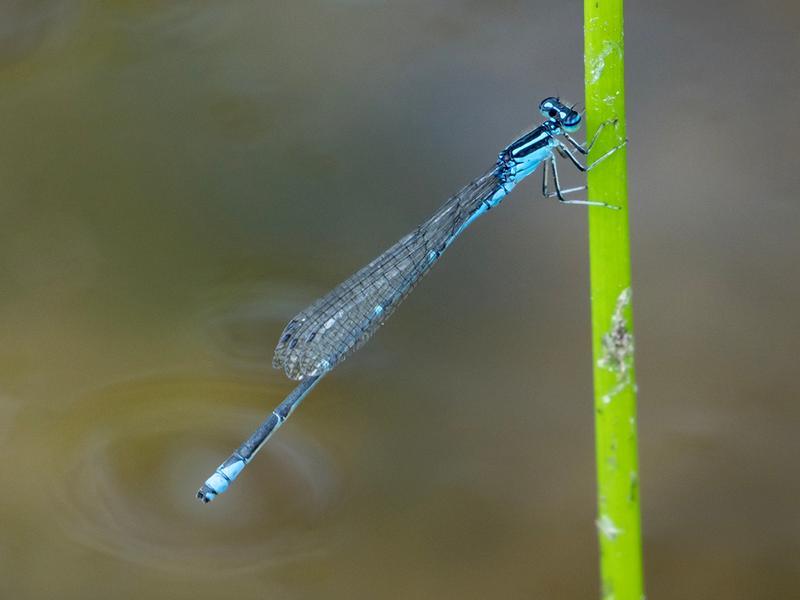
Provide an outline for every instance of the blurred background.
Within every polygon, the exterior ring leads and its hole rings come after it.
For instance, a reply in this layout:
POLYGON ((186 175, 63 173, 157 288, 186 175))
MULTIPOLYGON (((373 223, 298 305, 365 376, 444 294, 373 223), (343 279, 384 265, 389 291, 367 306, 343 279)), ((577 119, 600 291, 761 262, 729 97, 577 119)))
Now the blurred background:
MULTIPOLYGON (((0 478, 0 595, 5 598, 359 598, 596 598, 598 594, 586 210, 541 199, 536 176, 467 232, 372 342, 325 379, 230 492, 208 507, 193 498, 198 485, 293 387, 270 363, 274 345, 287 319, 417 225, 456 190, 490 166, 499 150, 540 119, 535 108, 545 95, 583 101, 581 3, 328 0, 277 2, 186 0, 5 0, 0 5, 0 478)), ((795 376, 800 366, 800 207, 798 185, 800 10, 795 2, 630 2, 627 14, 627 94, 645 562, 649 598, 787 598, 800 590, 800 402, 795 376)))

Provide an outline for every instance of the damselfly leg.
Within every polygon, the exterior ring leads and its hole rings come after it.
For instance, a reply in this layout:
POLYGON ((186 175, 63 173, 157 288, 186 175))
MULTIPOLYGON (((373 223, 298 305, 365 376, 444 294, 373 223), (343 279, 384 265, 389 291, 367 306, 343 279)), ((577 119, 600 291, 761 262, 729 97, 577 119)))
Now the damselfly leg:
MULTIPOLYGON (((563 197, 563 194, 586 189, 586 185, 578 188, 572 188, 561 191, 556 161, 552 155, 547 161, 552 171, 554 182, 555 192, 544 194, 548 197, 556 196, 561 204, 572 204, 594 206, 609 208, 615 210, 620 210, 620 207, 606 203, 597 201, 579 200, 568 200, 563 197)), ((543 178, 547 177, 548 166, 546 163, 543 168, 545 174, 543 178)))
POLYGON ((598 127, 588 144, 585 142, 582 144, 578 142, 565 131, 563 133, 564 137, 571 143, 576 150, 587 156, 589 152, 594 145, 603 129, 610 125, 614 125, 618 122, 617 119, 611 119, 601 123, 598 127))
POLYGON ((559 140, 557 140, 558 145, 556 148, 561 156, 570 160, 576 168, 582 172, 587 172, 589 171, 612 155, 627 144, 627 140, 624 141, 608 151, 596 160, 591 163, 584 165, 579 161, 565 144, 559 140))
POLYGON ((549 164, 545 164, 542 168, 543 175, 542 180, 542 195, 546 198, 550 198, 558 196, 561 200, 563 195, 580 191, 583 191, 587 189, 586 185, 565 189, 560 189, 559 181, 557 177, 557 174, 554 170, 556 192, 551 192, 549 189, 549 173, 551 169, 549 164))
MULTIPOLYGON (((543 166, 542 195, 547 198, 556 197, 562 204, 573 204, 606 207, 615 210, 621 210, 618 206, 603 202, 582 200, 568 200, 564 198, 565 194, 586 190, 587 185, 565 189, 561 188, 555 156, 551 154, 543 166), (549 188, 548 173, 552 172, 555 191, 551 192, 549 188)), ((583 165, 574 155, 566 144, 557 139, 558 144, 555 149, 561 157, 568 159, 582 172, 587 172, 595 166, 613 154, 626 144, 627 140, 616 146, 588 165, 583 165)), ((615 124, 617 120, 609 120, 600 125, 590 141, 585 147, 572 138, 566 131, 562 133, 577 151, 585 155, 589 152, 597 140, 600 133, 606 126, 615 124)))

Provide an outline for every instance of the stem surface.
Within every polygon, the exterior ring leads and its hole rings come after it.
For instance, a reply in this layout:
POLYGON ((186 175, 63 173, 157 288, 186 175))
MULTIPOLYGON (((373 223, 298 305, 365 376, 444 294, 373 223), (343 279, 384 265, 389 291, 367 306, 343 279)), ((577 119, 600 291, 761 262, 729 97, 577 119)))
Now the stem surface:
MULTIPOLYGON (((598 494, 598 525, 602 595, 604 600, 640 600, 644 598, 642 569, 636 413, 636 391, 633 355, 633 327, 631 305, 631 282, 625 147, 588 173, 589 199, 619 206, 621 211, 589 207, 592 326, 596 428, 596 451, 598 494)), ((584 0, 586 117, 587 131, 592 132, 604 121, 617 119, 616 127, 606 127, 590 155, 598 157, 625 140, 623 0, 584 0)))

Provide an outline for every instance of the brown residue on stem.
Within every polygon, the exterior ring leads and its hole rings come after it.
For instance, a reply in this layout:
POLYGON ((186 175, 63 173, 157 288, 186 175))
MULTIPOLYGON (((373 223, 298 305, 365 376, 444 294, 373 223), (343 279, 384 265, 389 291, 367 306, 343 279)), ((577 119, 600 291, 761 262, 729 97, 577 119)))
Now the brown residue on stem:
POLYGON ((611 326, 607 333, 602 336, 602 355, 598 362, 599 366, 616 374, 618 382, 624 386, 630 381, 629 372, 632 366, 634 343, 633 335, 628 327, 623 313, 630 304, 632 292, 630 288, 626 288, 619 295, 614 313, 611 320, 611 326))

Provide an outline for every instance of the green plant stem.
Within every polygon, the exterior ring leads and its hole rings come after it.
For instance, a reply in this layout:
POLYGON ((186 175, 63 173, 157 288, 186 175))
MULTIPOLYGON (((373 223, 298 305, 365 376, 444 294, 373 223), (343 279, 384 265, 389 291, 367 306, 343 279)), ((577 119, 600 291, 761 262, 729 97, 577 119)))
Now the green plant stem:
MULTIPOLYGON (((633 328, 631 308, 631 286, 626 169, 626 152, 623 148, 588 174, 590 199, 620 206, 620 212, 591 206, 589 215, 596 435, 596 451, 598 490, 598 526, 602 593, 604 600, 641 600, 643 596, 636 414, 636 390, 633 360, 633 328)), ((592 132, 604 121, 617 119, 617 126, 605 128, 591 154, 598 157, 625 139, 623 0, 586 0, 584 6, 586 103, 587 131, 592 132)))

